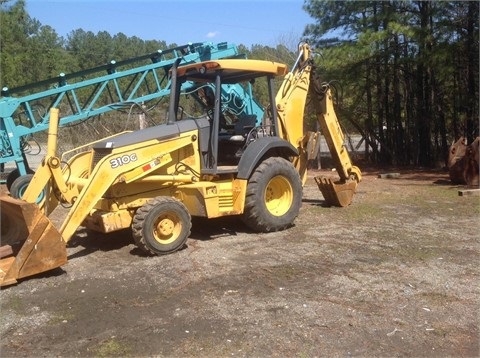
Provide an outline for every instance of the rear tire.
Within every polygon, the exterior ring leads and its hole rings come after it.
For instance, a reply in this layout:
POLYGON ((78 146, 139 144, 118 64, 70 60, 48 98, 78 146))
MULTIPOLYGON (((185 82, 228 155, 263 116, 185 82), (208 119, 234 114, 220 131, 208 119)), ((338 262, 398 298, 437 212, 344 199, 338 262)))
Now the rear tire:
POLYGON ((191 224, 191 217, 185 205, 176 199, 168 197, 157 197, 144 205, 138 209, 134 216, 132 226, 132 232, 134 240, 137 246, 145 252, 149 254, 162 255, 174 252, 182 248, 185 244, 190 234, 191 224))
MULTIPOLYGON (((21 176, 19 170, 17 169, 19 168, 15 169, 7 175, 6 184, 8 190, 10 191, 10 189, 15 180, 21 176)), ((32 169, 28 168, 27 169, 27 174, 34 174, 34 172, 32 169)))
MULTIPOLYGON (((22 176, 18 177, 12 184, 10 191, 11 196, 18 199, 22 199, 23 196, 33 178, 34 174, 29 174, 22 176)), ((41 207, 44 200, 45 200, 47 191, 46 191, 45 187, 40 193, 35 202, 39 206, 41 207)))
POLYGON ((21 199, 30 183, 33 177, 33 174, 28 174, 26 175, 20 176, 14 180, 9 190, 10 191, 10 195, 15 198, 21 199))
POLYGON ((249 227, 254 230, 260 232, 271 232, 283 230, 292 225, 300 210, 302 198, 302 182, 300 177, 293 164, 284 158, 274 157, 267 159, 259 165, 250 178, 247 186, 244 213, 241 220, 249 227))

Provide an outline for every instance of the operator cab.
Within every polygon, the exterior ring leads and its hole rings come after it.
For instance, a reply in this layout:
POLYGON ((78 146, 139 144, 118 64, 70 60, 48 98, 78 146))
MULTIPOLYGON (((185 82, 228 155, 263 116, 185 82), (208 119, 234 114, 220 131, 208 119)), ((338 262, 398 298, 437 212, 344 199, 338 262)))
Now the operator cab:
MULTIPOLYGON (((218 152, 217 161, 219 166, 231 165, 237 165, 245 147, 256 137, 256 133, 257 127, 260 123, 255 114, 247 114, 240 108, 233 109, 234 103, 225 104, 225 93, 222 93, 220 106, 222 110, 219 117, 218 148, 218 152)), ((215 110, 215 87, 212 85, 203 85, 193 92, 194 97, 200 104, 203 108, 210 123, 213 123, 215 110)), ((225 84, 221 91, 225 91, 225 84)), ((259 118, 260 122, 263 119, 259 118)), ((242 102, 240 98, 238 101, 242 102)))
MULTIPOLYGON (((205 149, 202 153, 202 174, 215 174, 225 171, 235 171, 245 148, 258 137, 260 132, 265 135, 262 123, 263 118, 258 118, 254 115, 238 115, 225 109, 225 100, 222 96, 222 86, 226 86, 241 83, 248 84, 260 77, 267 78, 272 114, 272 124, 270 128, 274 128, 277 121, 275 106, 275 95, 273 80, 275 76, 284 76, 287 71, 286 65, 269 61, 234 59, 207 61, 172 68, 171 73, 172 96, 169 109, 168 122, 172 124, 177 120, 178 113, 182 111, 180 104, 180 91, 182 84, 188 81, 195 84, 195 91, 190 92, 197 102, 205 107, 210 126, 209 130, 200 133, 200 147, 205 149)), ((269 133, 270 136, 276 133, 269 133)))

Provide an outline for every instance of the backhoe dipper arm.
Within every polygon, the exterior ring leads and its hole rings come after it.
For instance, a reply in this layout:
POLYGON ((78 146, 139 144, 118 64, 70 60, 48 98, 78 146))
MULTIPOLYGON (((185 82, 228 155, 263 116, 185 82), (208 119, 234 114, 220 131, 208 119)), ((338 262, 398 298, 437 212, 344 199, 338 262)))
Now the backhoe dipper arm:
POLYGON ((330 152, 337 172, 340 177, 340 181, 335 182, 328 178, 318 176, 314 178, 328 205, 344 207, 350 204, 356 191, 356 188, 362 177, 360 169, 353 165, 345 144, 345 137, 335 112, 333 104, 332 94, 328 84, 320 84, 320 82, 312 78, 310 89, 310 94, 312 98, 320 128, 325 139, 330 152))
POLYGON ((345 136, 342 130, 334 109, 331 90, 327 84, 320 85, 312 79, 311 86, 311 93, 315 107, 317 118, 323 135, 324 135, 327 145, 332 156, 335 168, 339 175, 342 182, 352 181, 361 182, 361 172, 359 168, 353 165, 345 144, 345 136))

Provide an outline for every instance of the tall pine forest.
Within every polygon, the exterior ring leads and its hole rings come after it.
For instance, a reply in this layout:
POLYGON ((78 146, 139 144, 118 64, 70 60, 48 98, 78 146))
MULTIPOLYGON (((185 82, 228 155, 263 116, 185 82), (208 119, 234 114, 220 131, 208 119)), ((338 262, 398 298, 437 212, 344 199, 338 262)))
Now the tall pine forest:
MULTIPOLYGON (((314 48, 316 69, 323 81, 329 82, 334 90, 338 116, 347 134, 361 134, 366 144, 365 159, 371 163, 385 165, 432 167, 445 165, 450 143, 465 135, 470 143, 479 133, 479 1, 338 1, 304 0, 303 9, 311 18, 311 23, 305 25, 303 37, 297 41, 306 41, 314 48)), ((167 43, 161 39, 147 40, 121 33, 113 34, 103 31, 96 33, 82 29, 74 29, 65 37, 59 35, 54 28, 31 17, 26 10, 26 0, 0 0, 0 87, 14 88, 57 76, 61 73, 71 73, 105 64, 112 60, 123 60, 183 44, 167 43)), ((295 61, 297 40, 292 43, 278 43, 275 47, 257 43, 249 48, 242 44, 235 44, 249 58, 284 62, 291 66, 295 61)), ((256 88, 255 96, 262 103, 266 103, 266 88, 256 88)), ((308 130, 316 130, 313 115, 308 130)))

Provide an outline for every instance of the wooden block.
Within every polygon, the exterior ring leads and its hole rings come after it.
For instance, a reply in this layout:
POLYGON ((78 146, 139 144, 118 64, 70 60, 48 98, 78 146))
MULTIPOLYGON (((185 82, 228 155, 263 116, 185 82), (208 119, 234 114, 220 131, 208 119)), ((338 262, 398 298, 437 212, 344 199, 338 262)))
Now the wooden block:
POLYGON ((459 190, 458 193, 459 196, 480 196, 480 189, 462 189, 464 190, 459 190))
POLYGON ((9 245, 5 245, 0 247, 0 258, 6 257, 12 255, 13 255, 13 251, 11 246, 9 245))
POLYGON ((378 177, 379 178, 385 179, 398 178, 400 177, 400 173, 382 173, 384 174, 379 174, 378 177))

